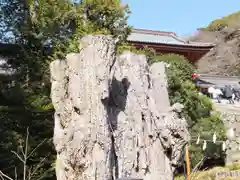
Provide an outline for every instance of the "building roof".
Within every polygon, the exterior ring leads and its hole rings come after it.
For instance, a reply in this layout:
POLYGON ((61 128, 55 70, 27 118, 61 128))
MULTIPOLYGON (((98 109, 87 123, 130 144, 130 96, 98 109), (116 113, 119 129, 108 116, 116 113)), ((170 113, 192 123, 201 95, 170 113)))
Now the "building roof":
POLYGON ((172 32, 160 31, 149 30, 141 29, 133 29, 133 30, 127 39, 130 42, 137 42, 148 43, 161 44, 178 45, 183 46, 202 47, 212 47, 215 45, 212 43, 192 42, 184 40, 177 36, 176 33, 172 32))
POLYGON ((225 85, 229 85, 233 87, 240 87, 239 81, 240 83, 240 78, 237 76, 229 76, 215 75, 203 74, 199 74, 198 78, 202 81, 203 81, 208 83, 202 83, 205 84, 205 85, 208 84, 214 85, 218 87, 224 87, 225 85))

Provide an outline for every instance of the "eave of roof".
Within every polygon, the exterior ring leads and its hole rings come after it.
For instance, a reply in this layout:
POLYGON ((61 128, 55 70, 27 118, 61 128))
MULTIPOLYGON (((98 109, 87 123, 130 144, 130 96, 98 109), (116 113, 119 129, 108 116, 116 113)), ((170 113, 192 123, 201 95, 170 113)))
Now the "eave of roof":
POLYGON ((227 76, 217 75, 201 74, 197 74, 199 75, 199 79, 204 80, 202 81, 208 82, 214 84, 218 86, 220 86, 224 87, 225 85, 229 85, 238 87, 239 86, 240 78, 237 76, 227 76))
POLYGON ((177 33, 171 32, 159 31, 140 29, 133 29, 133 30, 129 36, 127 37, 128 42, 136 42, 145 43, 160 44, 164 44, 181 46, 200 47, 206 47, 211 48, 215 46, 215 44, 211 43, 194 42, 190 41, 186 41, 180 38, 175 34, 177 33))
POLYGON ((144 42, 136 41, 127 41, 130 43, 137 45, 145 46, 156 49, 164 49, 164 48, 168 49, 172 49, 182 51, 182 50, 184 51, 188 50, 189 51, 208 51, 215 46, 196 46, 180 44, 161 43, 144 42))

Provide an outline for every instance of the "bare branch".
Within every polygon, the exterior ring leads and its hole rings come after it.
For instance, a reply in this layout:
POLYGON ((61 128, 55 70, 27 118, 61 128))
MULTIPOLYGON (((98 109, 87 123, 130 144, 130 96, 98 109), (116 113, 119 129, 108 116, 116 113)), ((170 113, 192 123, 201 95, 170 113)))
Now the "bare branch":
POLYGON ((24 163, 23 161, 24 165, 23 169, 24 167, 23 172, 23 180, 26 180, 26 175, 27 167, 26 162, 27 164, 27 158, 28 154, 27 156, 28 152, 28 142, 29 134, 29 130, 27 127, 27 133, 25 143, 25 149, 24 158, 24 163))
MULTIPOLYGON (((36 173, 43 164, 46 159, 50 154, 49 154, 42 159, 36 166, 33 170, 33 167, 28 167, 27 164, 28 158, 32 156, 35 151, 45 142, 46 142, 47 139, 45 139, 40 143, 29 153, 28 154, 29 142, 29 130, 27 127, 27 132, 25 142, 25 147, 21 146, 20 148, 21 154, 19 154, 15 151, 11 151, 23 164, 23 180, 30 180, 32 179, 34 174, 36 174, 36 173), (22 153, 22 158, 21 156, 22 153)), ((17 170, 15 166, 15 175, 14 179, 8 176, 1 171, 0 172, 0 179, 3 180, 17 180, 18 178, 17 170)), ((39 179, 39 180, 43 178, 47 174, 45 173, 37 179, 39 179)))
POLYGON ((192 171, 193 172, 197 171, 199 167, 202 163, 205 159, 206 161, 206 157, 204 156, 195 166, 192 171))
POLYGON ((29 130, 27 127, 27 133, 25 143, 25 154, 24 152, 25 159, 26 159, 28 152, 28 142, 29 134, 29 130))
POLYGON ((22 145, 20 146, 20 150, 23 156, 24 156, 24 151, 22 145))
POLYGON ((5 178, 9 180, 13 180, 13 179, 5 174, 1 171, 0 172, 1 178, 4 179, 5 178))
POLYGON ((46 156, 38 163, 36 167, 31 174, 32 177, 41 166, 46 159, 49 155, 46 156))
POLYGON ((31 158, 31 156, 43 143, 48 139, 45 139, 40 143, 31 151, 27 157, 27 160, 30 156, 31 158))
POLYGON ((24 161, 17 152, 13 151, 10 151, 15 155, 16 155, 19 160, 23 162, 24 162, 24 161))
POLYGON ((40 180, 44 178, 46 174, 44 174, 37 179, 38 180, 40 180))
POLYGON ((0 176, 1 180, 4 180, 4 178, 0 173, 0 176))
POLYGON ((15 180, 17 180, 18 177, 17 172, 17 168, 15 166, 15 180))
POLYGON ((45 176, 46 178, 46 174, 50 171, 48 170, 44 172, 37 180, 40 180, 44 178, 45 176))
POLYGON ((208 157, 204 156, 195 166, 193 169, 191 174, 190 175, 190 179, 194 179, 197 171, 201 165, 203 161, 208 157))
POLYGON ((28 171, 28 180, 31 180, 31 168, 32 170, 31 166, 28 171))

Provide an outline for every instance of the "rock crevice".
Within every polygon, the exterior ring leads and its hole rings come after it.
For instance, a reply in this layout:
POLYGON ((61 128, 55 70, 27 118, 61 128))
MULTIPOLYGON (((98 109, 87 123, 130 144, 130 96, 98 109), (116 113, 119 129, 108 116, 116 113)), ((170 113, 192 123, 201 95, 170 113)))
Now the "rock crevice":
POLYGON ((157 180, 172 180, 174 168, 178 163, 181 156, 183 147, 189 136, 185 119, 180 116, 181 109, 183 108, 179 103, 171 107, 169 101, 167 90, 167 82, 164 63, 155 63, 150 68, 145 55, 139 55, 129 52, 125 52, 117 58, 115 54, 115 40, 109 36, 95 35, 97 36, 87 36, 81 39, 81 48, 80 53, 68 54, 65 60, 56 60, 51 63, 52 99, 55 110, 55 118, 54 141, 57 153, 56 171, 58 180, 110 180, 127 177, 157 180))

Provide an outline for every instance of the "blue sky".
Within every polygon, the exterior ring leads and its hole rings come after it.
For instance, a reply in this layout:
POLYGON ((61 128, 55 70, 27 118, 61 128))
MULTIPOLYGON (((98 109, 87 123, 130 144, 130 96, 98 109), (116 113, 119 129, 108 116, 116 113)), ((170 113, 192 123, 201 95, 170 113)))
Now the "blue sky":
POLYGON ((213 20, 224 16, 237 11, 240 10, 240 0, 124 0, 122 1, 129 4, 132 12, 131 16, 128 23, 136 28, 140 28, 156 30, 171 31, 175 32, 181 36, 189 35, 195 32, 197 28, 206 26, 208 24, 213 20))

